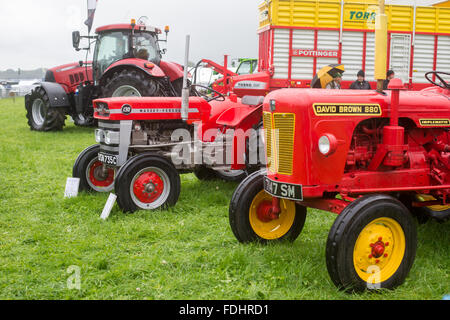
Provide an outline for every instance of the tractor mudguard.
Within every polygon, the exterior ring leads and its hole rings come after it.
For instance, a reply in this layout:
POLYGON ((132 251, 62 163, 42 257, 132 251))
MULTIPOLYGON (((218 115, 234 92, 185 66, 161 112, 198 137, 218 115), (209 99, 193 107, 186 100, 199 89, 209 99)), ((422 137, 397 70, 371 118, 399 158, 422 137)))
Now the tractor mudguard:
POLYGON ((108 78, 112 74, 116 72, 120 73, 124 69, 130 69, 135 68, 140 70, 152 77, 161 78, 165 77, 166 75, 162 69, 157 65, 151 62, 141 59, 132 58, 128 59, 124 59, 112 64, 104 73, 101 78, 100 82, 108 78))
POLYGON ((180 65, 176 63, 171 62, 161 61, 159 66, 162 70, 169 78, 171 82, 173 82, 181 78, 183 78, 184 74, 183 67, 180 65))
MULTIPOLYGON (((70 107, 70 103, 69 98, 66 92, 63 87, 59 84, 58 83, 46 82, 41 82, 40 85, 46 92, 48 96, 49 100, 50 106, 55 108, 64 107, 70 107)), ((26 98, 26 101, 29 101, 29 98, 26 98)), ((27 97, 29 96, 28 94, 27 97)))
MULTIPOLYGON (((259 123, 262 116, 262 105, 256 107, 254 106, 248 106, 245 105, 237 107, 228 109, 222 113, 219 117, 216 122, 217 124, 232 128, 242 128, 243 126, 249 120, 252 125, 245 125, 245 127, 251 127, 255 124, 259 123)), ((244 130, 249 128, 243 128, 244 130)))

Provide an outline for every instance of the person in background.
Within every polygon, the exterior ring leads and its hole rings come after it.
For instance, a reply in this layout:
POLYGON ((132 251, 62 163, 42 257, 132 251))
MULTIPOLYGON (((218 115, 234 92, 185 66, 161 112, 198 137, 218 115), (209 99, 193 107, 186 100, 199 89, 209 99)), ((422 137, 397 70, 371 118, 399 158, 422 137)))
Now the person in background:
POLYGON ((340 90, 341 89, 342 75, 341 73, 337 72, 334 74, 332 74, 333 79, 326 87, 326 89, 336 89, 340 90))
POLYGON ((384 80, 384 85, 383 90, 388 90, 388 87, 391 80, 395 78, 395 72, 393 70, 389 70, 387 73, 387 76, 385 82, 384 80))
POLYGON ((139 50, 136 55, 136 58, 145 60, 149 60, 149 53, 147 49, 143 48, 139 50))
POLYGON ((371 86, 369 82, 365 81, 365 72, 362 70, 360 70, 357 75, 357 81, 354 82, 350 87, 350 89, 355 90, 371 90, 371 86))

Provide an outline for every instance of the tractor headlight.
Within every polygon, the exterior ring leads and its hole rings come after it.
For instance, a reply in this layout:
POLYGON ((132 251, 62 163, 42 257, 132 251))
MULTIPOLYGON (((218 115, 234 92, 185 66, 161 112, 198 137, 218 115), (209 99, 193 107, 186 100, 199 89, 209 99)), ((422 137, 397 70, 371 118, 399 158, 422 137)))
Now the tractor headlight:
POLYGON ((95 139, 97 143, 103 143, 105 140, 105 133, 104 131, 100 129, 96 129, 95 132, 95 139))
POLYGON ((107 145, 119 145, 120 141, 120 132, 111 131, 107 131, 105 134, 105 140, 104 140, 107 145))
POLYGON ((330 156, 335 153, 338 143, 336 137, 330 134, 326 134, 319 139, 318 145, 320 153, 325 156, 330 156))

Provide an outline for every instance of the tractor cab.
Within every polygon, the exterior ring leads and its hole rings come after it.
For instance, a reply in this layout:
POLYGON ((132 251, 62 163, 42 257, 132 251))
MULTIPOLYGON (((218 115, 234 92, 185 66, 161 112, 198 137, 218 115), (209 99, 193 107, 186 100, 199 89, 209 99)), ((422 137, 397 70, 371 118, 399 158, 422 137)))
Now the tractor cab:
MULTIPOLYGON (((81 38, 85 38, 89 40, 94 39, 96 41, 94 52, 93 66, 94 80, 96 84, 110 67, 120 61, 128 59, 136 59, 145 60, 149 62, 151 66, 155 65, 160 66, 162 55, 166 50, 160 50, 159 42, 167 42, 167 36, 169 32, 169 27, 165 27, 166 39, 164 40, 159 39, 158 35, 162 33, 160 29, 147 25, 142 22, 137 22, 133 19, 130 24, 115 24, 100 27, 96 29, 96 36, 81 36, 79 31, 73 32, 72 37, 74 47, 78 52, 81 38)), ((90 46, 86 50, 90 48, 90 46)))
POLYGON ((94 52, 93 67, 95 80, 100 79, 107 69, 116 62, 121 60, 134 58, 139 59, 146 60, 159 66, 164 51, 160 49, 158 35, 161 34, 161 30, 156 28, 143 25, 137 25, 133 24, 112 25, 101 27, 96 30, 97 35, 97 40, 94 52))
POLYGON ((239 75, 245 75, 252 74, 256 72, 258 67, 258 60, 256 59, 240 59, 240 63, 237 69, 236 73, 239 75))

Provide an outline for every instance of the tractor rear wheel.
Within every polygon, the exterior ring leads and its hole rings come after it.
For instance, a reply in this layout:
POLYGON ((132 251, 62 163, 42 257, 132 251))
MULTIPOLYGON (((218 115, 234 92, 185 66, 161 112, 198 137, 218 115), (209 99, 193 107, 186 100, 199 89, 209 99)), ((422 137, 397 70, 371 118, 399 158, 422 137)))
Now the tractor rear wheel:
POLYGON ((333 282, 339 289, 349 292, 361 292, 367 289, 377 290, 382 289, 393 289, 402 284, 405 280, 414 262, 417 244, 417 229, 413 218, 410 212, 399 200, 386 195, 370 195, 358 199, 351 203, 337 218, 329 234, 326 250, 327 269, 333 282))
POLYGON ((38 87, 31 92, 30 97, 26 104, 26 109, 27 113, 26 116, 31 130, 44 132, 53 131, 61 131, 65 124, 66 117, 65 113, 65 109, 61 108, 52 108, 49 102, 49 98, 44 88, 38 87))
POLYGON ((246 172, 241 170, 220 170, 215 172, 218 178, 225 181, 234 182, 240 182, 244 180, 247 176, 246 172))
POLYGON ((173 82, 172 83, 173 89, 175 90, 176 96, 180 97, 182 96, 183 82, 183 78, 179 78, 181 79, 178 79, 173 82))
POLYGON ((134 212, 138 210, 149 210, 166 209, 176 204, 180 194, 181 185, 180 176, 178 172, 171 162, 157 155, 148 153, 140 155, 130 159, 119 171, 116 179, 115 190, 118 197, 118 206, 125 212, 134 212))
POLYGON ((263 172, 259 171, 251 175, 241 183, 235 192, 231 201, 229 215, 229 219, 231 228, 238 241, 245 243, 255 242, 266 243, 278 241, 289 241, 293 242, 297 239, 304 227, 307 213, 306 208, 288 200, 280 199, 281 214, 275 216, 271 215, 272 197, 264 191, 263 180, 263 172))
MULTIPOLYGON (((450 206, 445 206, 437 205, 435 206, 424 207, 416 208, 412 208, 412 212, 415 216, 420 224, 424 224, 428 222, 432 219, 440 223, 443 223, 450 220, 450 206)), ((432 201, 437 200, 433 196, 429 195, 417 195, 416 198, 419 201, 432 201)))
POLYGON ((213 180, 217 178, 215 171, 207 167, 203 166, 199 166, 194 169, 194 174, 197 178, 199 180, 204 181, 208 181, 213 180))
POLYGON ((248 176, 245 171, 237 170, 221 170, 217 171, 212 169, 205 166, 199 166, 194 170, 194 174, 199 180, 206 181, 214 180, 218 179, 231 182, 240 182, 248 176))
POLYGON ((75 163, 73 169, 73 177, 80 179, 80 185, 79 190, 89 192, 98 192, 105 193, 113 191, 114 187, 115 171, 114 169, 104 167, 103 163, 98 160, 98 154, 100 151, 100 145, 95 145, 86 149, 80 154, 75 163))
POLYGON ((138 70, 129 69, 125 69, 120 72, 115 72, 111 77, 107 78, 104 86, 102 90, 102 97, 145 97, 162 96, 162 94, 159 83, 143 72, 138 70))
POLYGON ((93 118, 93 116, 87 116, 83 114, 78 114, 72 116, 75 125, 79 127, 95 127, 97 126, 97 122, 96 119, 93 118))

